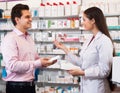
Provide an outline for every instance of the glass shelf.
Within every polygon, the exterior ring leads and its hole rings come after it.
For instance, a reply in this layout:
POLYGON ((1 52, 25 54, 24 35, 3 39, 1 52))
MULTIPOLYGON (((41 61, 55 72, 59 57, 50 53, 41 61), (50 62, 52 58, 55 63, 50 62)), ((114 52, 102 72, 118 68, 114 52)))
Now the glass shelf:
POLYGON ((104 14, 105 17, 119 17, 120 15, 120 13, 115 13, 111 14, 104 14))
POLYGON ((52 28, 46 29, 42 29, 36 28, 38 29, 29 29, 29 31, 74 31, 72 30, 77 31, 82 31, 78 28, 52 28))
POLYGON ((56 87, 54 86, 66 87, 70 87, 68 86, 75 87, 79 87, 79 84, 67 83, 53 83, 41 82, 36 82, 36 83, 38 87, 45 86, 49 86, 56 87))
POLYGON ((108 26, 108 29, 111 30, 120 30, 120 26, 108 26))
POLYGON ((120 39, 113 39, 114 42, 119 43, 120 43, 120 39))
POLYGON ((38 54, 41 55, 65 55, 65 53, 61 53, 51 52, 42 52, 38 54))
MULTIPOLYGON (((80 41, 82 42, 78 41, 62 41, 62 43, 81 43, 79 44, 83 43, 85 42, 80 41)), ((35 41, 36 44, 43 43, 53 43, 53 41, 35 41)))
POLYGON ((79 15, 73 15, 69 16, 61 16, 49 17, 33 17, 34 20, 41 19, 61 19, 74 18, 79 18, 79 15))

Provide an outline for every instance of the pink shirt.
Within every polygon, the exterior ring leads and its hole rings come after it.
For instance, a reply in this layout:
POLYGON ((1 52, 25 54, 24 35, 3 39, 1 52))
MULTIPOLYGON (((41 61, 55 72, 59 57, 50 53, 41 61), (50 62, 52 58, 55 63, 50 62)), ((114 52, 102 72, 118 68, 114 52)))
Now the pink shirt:
POLYGON ((35 49, 35 45, 33 40, 31 36, 28 34, 26 35, 22 33, 22 32, 15 28, 12 32, 10 32, 7 34, 2 42, 1 47, 1 49, 3 57, 3 61, 4 61, 6 66, 7 76, 7 77, 3 79, 6 81, 32 81, 34 78, 34 74, 35 68, 37 68, 41 66, 40 58, 35 49))

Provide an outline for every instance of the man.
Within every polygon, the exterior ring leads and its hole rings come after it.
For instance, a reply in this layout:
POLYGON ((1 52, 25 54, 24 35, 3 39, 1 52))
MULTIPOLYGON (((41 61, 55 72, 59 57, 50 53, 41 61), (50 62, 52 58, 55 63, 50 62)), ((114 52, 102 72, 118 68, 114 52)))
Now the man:
POLYGON ((50 65, 54 63, 56 61, 52 62, 48 62, 49 58, 40 58, 35 49, 34 42, 32 38, 27 31, 31 26, 32 19, 31 14, 27 5, 21 4, 17 4, 12 8, 11 15, 11 19, 15 27, 12 32, 8 33, 5 37, 2 43, 1 48, 2 53, 3 57, 3 60, 5 63, 7 75, 4 79, 6 82, 6 93, 35 93, 34 75, 34 72, 36 68, 45 67, 50 65))

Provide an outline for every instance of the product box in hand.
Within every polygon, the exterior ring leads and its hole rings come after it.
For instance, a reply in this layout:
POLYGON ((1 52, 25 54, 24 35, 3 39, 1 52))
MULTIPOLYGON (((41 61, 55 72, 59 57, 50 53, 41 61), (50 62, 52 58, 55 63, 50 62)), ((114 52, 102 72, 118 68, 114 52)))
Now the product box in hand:
POLYGON ((52 62, 56 60, 60 59, 60 56, 54 56, 56 57, 52 57, 49 61, 50 62, 52 62))
POLYGON ((67 62, 61 62, 61 69, 66 70, 79 69, 80 69, 80 67, 72 64, 73 63, 67 62))

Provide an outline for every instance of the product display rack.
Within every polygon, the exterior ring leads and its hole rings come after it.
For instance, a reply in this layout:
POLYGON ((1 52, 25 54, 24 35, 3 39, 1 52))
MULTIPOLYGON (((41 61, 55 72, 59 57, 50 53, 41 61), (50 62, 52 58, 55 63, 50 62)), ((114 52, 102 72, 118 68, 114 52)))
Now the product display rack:
POLYGON ((43 86, 52 86, 56 87, 54 86, 68 87, 68 86, 75 87, 79 87, 79 81, 80 83, 79 77, 76 76, 75 79, 77 78, 77 81, 72 80, 75 78, 71 75, 65 70, 58 68, 42 68, 41 70, 40 68, 39 75, 40 75, 42 76, 38 76, 38 81, 36 83, 38 84, 36 85, 40 87, 43 86), (66 82, 63 80, 62 79, 68 80, 64 78, 66 77, 65 76, 71 77, 72 81, 66 81, 66 82), (59 80, 55 79, 57 77, 58 79, 57 75, 59 74, 60 79, 59 77, 60 80, 61 78, 61 81, 57 81, 59 80))
MULTIPOLYGON (((38 23, 39 24, 38 27, 37 31, 43 33, 48 32, 49 35, 49 32, 54 34, 55 32, 55 36, 52 35, 52 37, 55 37, 51 40, 44 40, 36 41, 35 39, 36 44, 37 44, 46 45, 44 44, 48 45, 53 43, 53 40, 60 38, 56 36, 59 36, 56 34, 60 33, 73 34, 77 33, 78 34, 82 34, 82 32, 79 28, 79 24, 78 27, 71 27, 71 23, 70 25, 69 23, 70 27, 58 27, 58 28, 54 26, 54 27, 49 28, 48 26, 51 25, 47 22, 44 22, 48 24, 49 25, 45 28, 43 28, 39 27, 41 25, 38 23)), ((45 92, 46 87, 52 88, 51 87, 55 89, 59 87, 61 87, 61 89, 64 89, 69 87, 73 88, 71 87, 75 88, 74 87, 78 88, 79 91, 79 83, 75 84, 73 82, 71 83, 66 83, 56 82, 60 80, 54 81, 44 81, 44 79, 42 79, 42 82, 38 80, 36 84, 37 84, 37 90, 42 90, 39 88, 43 88, 44 92, 45 92)), ((79 19, 79 18, 78 14, 77 16, 68 16, 62 17, 64 16, 60 17, 37 17, 32 19, 37 20, 39 19, 41 23, 42 20, 49 21, 55 21, 55 24, 57 20, 60 20, 64 22, 64 20, 66 21, 68 19, 78 18, 79 19)), ((64 58, 65 53, 63 52, 54 52, 54 48, 53 47, 52 51, 48 52, 45 46, 45 49, 46 51, 38 53, 43 56, 46 55, 44 56, 48 55, 52 56, 56 55, 60 55, 61 57, 61 58, 65 59, 64 58)), ((57 69, 50 68, 48 69, 44 69, 44 74, 45 72, 45 71, 49 71, 49 73, 52 73, 51 76, 57 75, 58 72, 59 74, 59 71, 67 72, 65 70, 57 69), (54 75, 53 74, 54 72, 54 75)), ((61 42, 67 45, 67 44, 72 45, 70 44, 74 45, 72 44, 77 45, 75 44, 79 45, 77 44, 82 45, 83 43, 84 42, 76 41, 59 41, 61 42)), ((29 30, 33 32, 34 30, 35 29, 31 29, 29 30)), ((46 78, 47 76, 42 75, 45 76, 42 78, 46 78)), ((40 73, 38 76, 39 79, 39 75, 41 75, 40 73)), ((77 21, 81 22, 80 21, 80 20, 77 21)), ((59 24, 55 25, 58 26, 58 25, 59 24)), ((78 54, 78 53, 79 52, 75 53, 78 54)), ((54 78, 56 77, 51 77, 54 78)), ((42 92, 37 92, 40 93, 42 92)), ((64 77, 63 75, 62 77, 64 77)))
MULTIPOLYGON (((109 25, 108 28, 110 32, 110 34, 112 38, 115 47, 116 56, 120 56, 120 52, 119 52, 119 44, 120 44, 120 34, 119 33, 120 32, 120 14, 116 13, 115 14, 114 13, 113 14, 105 14, 105 16, 106 18, 118 18, 118 20, 115 21, 115 22, 118 22, 116 23, 117 25, 109 25)), ((114 20, 112 19, 111 20, 113 20, 113 23, 114 23, 114 20)), ((112 22, 112 21, 111 21, 112 22)), ((109 23, 108 24, 109 24, 109 23)))
MULTIPOLYGON (((34 37, 36 38, 36 32, 39 33, 40 33, 42 34, 38 36, 42 38, 44 33, 47 35, 45 36, 44 37, 46 37, 45 39, 41 39, 39 40, 35 39, 36 45, 37 43, 39 47, 39 43, 41 47, 41 45, 45 45, 46 44, 47 45, 51 44, 50 46, 54 47, 52 45, 54 44, 52 44, 53 42, 54 40, 59 38, 58 35, 60 33, 65 34, 69 34, 69 37, 71 34, 71 37, 74 33, 75 34, 79 37, 76 39, 78 39, 81 37, 77 35, 82 35, 82 29, 79 28, 80 23, 80 19, 79 15, 70 15, 72 16, 67 16, 51 17, 33 17, 33 20, 37 22, 36 25, 38 26, 34 29, 33 29, 34 27, 28 30, 32 33, 34 33, 34 37), (49 31, 50 32, 52 37, 52 41, 51 39, 50 41, 51 37, 49 37, 49 31), (60 23, 61 26, 59 28, 59 24, 57 23, 60 23), (68 23, 69 25, 67 28, 68 23), (58 22, 59 20, 60 22, 58 22), (77 23, 77 27, 76 25, 77 23), (46 38, 48 37, 48 39, 46 38), (66 26, 63 26, 64 25, 66 26)), ((61 54, 61 51, 56 53, 57 52, 53 52, 53 47, 50 52, 45 51, 43 52, 39 51, 39 50, 38 48, 38 53, 43 56, 43 55, 47 54, 45 55, 64 55, 63 51, 61 54)), ((74 45, 75 47, 76 43, 78 45, 82 45, 83 43, 84 42, 79 40, 75 41, 74 40, 72 41, 59 41, 65 44, 71 46, 69 45, 74 45)), ((46 47, 48 46, 45 46, 45 49, 43 50, 47 50, 46 47)), ((77 50, 79 51, 81 49, 77 50)), ((78 55, 78 51, 77 53, 78 55)))
MULTIPOLYGON (((37 84, 36 89, 37 93, 41 93, 46 91, 49 93, 51 88, 55 89, 54 90, 53 93, 62 93, 62 92, 58 92, 59 87, 62 91, 64 90, 69 91, 71 91, 71 93, 73 93, 72 90, 72 89, 76 88, 74 89, 78 89, 76 90, 79 91, 79 79, 78 77, 74 77, 70 75, 67 71, 57 68, 44 68, 46 69, 42 68, 44 69, 40 69, 40 72, 38 76, 38 81, 37 79, 36 86, 37 84), (46 89, 47 87, 47 90, 46 89), (71 89, 68 89, 69 88, 71 89)), ((79 92, 74 92, 74 93, 78 93, 79 92)))
POLYGON ((79 87, 79 84, 75 84, 71 83, 67 84, 65 83, 61 84, 63 83, 53 83, 41 82, 37 82, 37 86, 40 87, 46 86, 57 87, 55 86, 66 87, 70 86, 73 87, 79 87))

